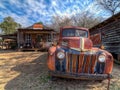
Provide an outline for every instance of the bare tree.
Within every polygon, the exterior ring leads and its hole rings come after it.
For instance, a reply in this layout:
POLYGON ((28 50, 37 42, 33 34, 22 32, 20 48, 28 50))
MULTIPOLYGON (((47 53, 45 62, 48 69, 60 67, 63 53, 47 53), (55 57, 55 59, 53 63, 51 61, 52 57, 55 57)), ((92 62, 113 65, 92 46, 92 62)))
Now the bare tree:
POLYGON ((101 6, 101 7, 111 13, 111 15, 114 15, 117 11, 118 8, 120 8, 120 0, 95 0, 97 1, 97 5, 101 6))
POLYGON ((80 13, 72 17, 72 20, 75 26, 86 27, 86 28, 90 28, 94 26, 102 21, 101 17, 95 17, 92 13, 86 12, 82 12, 84 13, 80 13))
POLYGON ((51 28, 52 28, 57 31, 59 31, 60 27, 66 26, 70 26, 73 25, 72 22, 71 18, 67 17, 68 16, 63 17, 57 16, 53 16, 52 21, 52 23, 51 28))
POLYGON ((59 16, 54 16, 52 19, 52 24, 48 27, 50 27, 59 32, 60 27, 67 26, 78 26, 88 28, 90 28, 97 24, 101 22, 102 20, 99 16, 99 18, 94 16, 94 15, 88 12, 82 12, 84 13, 80 13, 75 15, 71 17, 66 17, 68 16, 63 17, 59 16))

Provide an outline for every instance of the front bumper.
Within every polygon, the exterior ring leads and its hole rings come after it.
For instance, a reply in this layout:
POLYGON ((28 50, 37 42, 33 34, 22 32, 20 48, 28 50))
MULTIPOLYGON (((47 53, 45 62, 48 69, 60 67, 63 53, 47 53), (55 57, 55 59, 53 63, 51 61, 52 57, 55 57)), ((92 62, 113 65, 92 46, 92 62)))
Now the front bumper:
POLYGON ((112 75, 108 74, 93 74, 79 73, 81 74, 73 73, 75 74, 71 73, 60 72, 56 71, 58 72, 54 71, 56 72, 52 71, 49 71, 50 76, 60 77, 65 78, 79 79, 88 80, 103 80, 107 79, 112 78, 112 75))

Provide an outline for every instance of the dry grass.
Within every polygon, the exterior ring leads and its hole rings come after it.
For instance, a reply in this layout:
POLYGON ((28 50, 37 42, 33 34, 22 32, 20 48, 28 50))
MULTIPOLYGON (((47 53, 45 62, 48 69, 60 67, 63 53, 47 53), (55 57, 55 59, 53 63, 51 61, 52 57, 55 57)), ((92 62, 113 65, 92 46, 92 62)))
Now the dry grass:
MULTIPOLYGON (((107 80, 106 80, 101 83, 93 81, 83 81, 79 80, 63 79, 58 78, 56 81, 50 81, 47 70, 46 61, 47 57, 47 53, 39 52, 19 52, 3 51, 1 52, 0 53, 0 90, 106 90, 107 86, 107 80)), ((114 77, 111 81, 110 90, 120 90, 120 66, 118 65, 114 65, 113 73, 113 77, 114 77)))

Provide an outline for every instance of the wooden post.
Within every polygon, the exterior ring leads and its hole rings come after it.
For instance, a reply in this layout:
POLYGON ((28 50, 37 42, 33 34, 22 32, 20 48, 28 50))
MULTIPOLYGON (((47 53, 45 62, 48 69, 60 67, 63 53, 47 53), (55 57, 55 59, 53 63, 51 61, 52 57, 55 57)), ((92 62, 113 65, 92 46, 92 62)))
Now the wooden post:
POLYGON ((120 62, 120 52, 117 56, 118 61, 120 62))
POLYGON ((51 41, 53 41, 53 32, 51 32, 51 41))
POLYGON ((110 77, 108 77, 108 83, 107 90, 109 90, 110 86, 110 77))
POLYGON ((19 38, 20 40, 19 35, 19 30, 17 33, 17 40, 18 48, 19 50, 20 44, 19 38))
POLYGON ((2 40, 2 50, 3 48, 3 38, 2 40))

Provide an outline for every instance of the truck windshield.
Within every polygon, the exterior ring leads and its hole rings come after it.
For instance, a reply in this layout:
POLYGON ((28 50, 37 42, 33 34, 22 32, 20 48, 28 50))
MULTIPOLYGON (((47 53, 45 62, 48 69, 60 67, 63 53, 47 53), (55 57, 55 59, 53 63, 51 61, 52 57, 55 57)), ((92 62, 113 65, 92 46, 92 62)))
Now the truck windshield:
POLYGON ((64 29, 62 32, 62 36, 65 37, 88 37, 88 32, 84 30, 76 29, 64 29))

